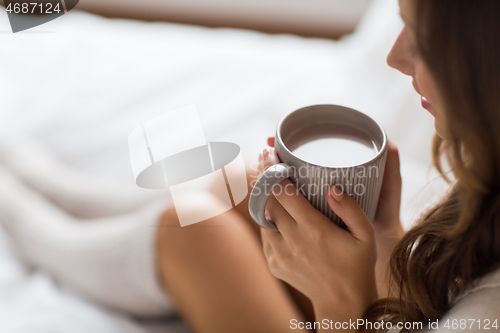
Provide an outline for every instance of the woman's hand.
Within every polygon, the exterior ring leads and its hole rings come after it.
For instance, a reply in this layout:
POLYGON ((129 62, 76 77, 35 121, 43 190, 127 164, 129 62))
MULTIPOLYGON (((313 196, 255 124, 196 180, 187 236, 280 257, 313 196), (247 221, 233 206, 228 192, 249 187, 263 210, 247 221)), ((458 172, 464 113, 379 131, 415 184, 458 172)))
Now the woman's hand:
MULTIPOLYGON (((378 290, 380 297, 387 297, 389 292, 389 264, 390 256, 395 246, 404 234, 404 230, 401 224, 400 215, 401 198, 402 182, 400 170, 400 162, 398 149, 394 143, 388 140, 388 152, 387 159, 381 191, 375 218, 373 222, 377 247, 377 251, 378 255, 376 267, 376 274, 378 290)), ((266 141, 270 147, 274 147, 275 137, 271 137, 266 141)))
MULTIPOLYGON (((356 201, 336 188, 332 188, 327 200, 331 208, 347 224, 347 230, 340 228, 324 215, 313 207, 307 200, 293 185, 289 179, 281 182, 282 190, 273 192, 267 205, 266 214, 276 225, 280 232, 261 229, 264 250, 271 272, 278 278, 286 282, 301 292, 311 300, 315 310, 316 320, 328 319, 334 322, 343 322, 360 318, 368 306, 377 299, 375 276, 376 249, 373 225, 356 201)), ((267 150, 259 159, 262 171, 280 162, 274 150, 267 150)))

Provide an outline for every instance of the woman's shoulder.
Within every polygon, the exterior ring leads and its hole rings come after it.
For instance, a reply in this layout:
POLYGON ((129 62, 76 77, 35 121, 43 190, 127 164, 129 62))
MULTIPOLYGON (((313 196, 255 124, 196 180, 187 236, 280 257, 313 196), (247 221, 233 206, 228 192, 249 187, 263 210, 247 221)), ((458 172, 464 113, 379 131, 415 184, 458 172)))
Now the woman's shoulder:
POLYGON ((444 317, 439 320, 439 328, 436 332, 486 332, 499 331, 500 325, 500 268, 474 281, 472 285, 463 293, 454 299, 452 307, 444 317))
MULTIPOLYGON (((434 322, 424 323, 422 329, 418 332, 433 333, 445 333, 496 332, 500 331, 500 268, 474 281, 472 285, 463 293, 454 299, 451 309, 440 319, 434 322)), ((394 328, 390 333, 395 333, 400 332, 394 328)))
MULTIPOLYGON (((474 294, 481 293, 482 295, 482 291, 493 293, 498 296, 497 292, 500 292, 500 269, 497 269, 486 275, 473 281, 472 285, 468 288, 460 295, 456 297, 452 303, 454 305, 464 301, 474 294)), ((498 301, 500 304, 500 297, 498 301)))

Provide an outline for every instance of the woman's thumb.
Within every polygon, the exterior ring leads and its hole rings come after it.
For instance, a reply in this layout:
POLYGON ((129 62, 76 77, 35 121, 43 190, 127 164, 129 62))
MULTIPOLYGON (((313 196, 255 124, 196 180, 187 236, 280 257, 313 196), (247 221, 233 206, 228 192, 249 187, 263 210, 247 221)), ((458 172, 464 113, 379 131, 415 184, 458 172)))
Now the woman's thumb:
POLYGON ((327 202, 336 215, 339 216, 346 225, 349 232, 357 239, 366 240, 373 235, 374 230, 372 224, 359 204, 351 197, 334 186, 330 186, 327 196, 327 202))

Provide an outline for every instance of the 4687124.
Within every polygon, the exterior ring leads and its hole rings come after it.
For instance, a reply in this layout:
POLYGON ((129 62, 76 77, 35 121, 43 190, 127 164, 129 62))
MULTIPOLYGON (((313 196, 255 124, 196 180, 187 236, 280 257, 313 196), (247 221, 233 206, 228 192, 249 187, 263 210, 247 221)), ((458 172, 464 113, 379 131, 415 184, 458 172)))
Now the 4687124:
POLYGON ((33 2, 29 3, 9 3, 6 8, 6 12, 10 13, 21 14, 48 14, 59 13, 63 10, 59 3, 54 4, 49 2, 43 3, 37 3, 33 2))
POLYGON ((460 329, 464 330, 465 329, 475 330, 479 329, 486 330, 493 330, 497 331, 499 327, 498 324, 497 319, 493 320, 487 319, 455 319, 451 320, 449 319, 445 322, 444 327, 448 329, 454 329, 452 330, 460 329))

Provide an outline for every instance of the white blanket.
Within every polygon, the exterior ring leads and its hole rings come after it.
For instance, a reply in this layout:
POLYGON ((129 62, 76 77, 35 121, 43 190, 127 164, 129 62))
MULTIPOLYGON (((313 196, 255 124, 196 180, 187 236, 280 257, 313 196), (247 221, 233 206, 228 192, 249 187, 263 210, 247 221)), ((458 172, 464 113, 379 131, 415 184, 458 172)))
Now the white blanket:
MULTIPOLYGON (((403 221, 408 226, 437 191, 425 184, 437 175, 428 172, 430 164, 430 142, 434 132, 432 118, 419 104, 419 97, 412 89, 411 80, 386 65, 385 58, 402 25, 397 13, 397 0, 377 0, 362 21, 355 34, 338 42, 318 39, 307 39, 289 35, 271 35, 232 29, 214 29, 164 23, 146 23, 124 20, 112 20, 76 11, 31 31, 17 34, 0 33, 3 65, 0 69, 0 136, 2 144, 15 148, 18 135, 33 137, 45 145, 62 161, 87 176, 105 179, 104 187, 117 183, 135 196, 149 195, 134 185, 127 149, 127 135, 141 123, 167 111, 191 104, 197 105, 208 141, 230 141, 240 145, 245 159, 250 165, 265 146, 267 136, 273 135, 278 121, 282 116, 302 106, 327 103, 344 105, 361 110, 380 122, 392 140, 399 146, 402 159, 403 185, 403 221)), ((145 328, 131 319, 91 304, 56 286, 45 273, 27 270, 14 256, 6 239, 0 233, 0 332, 144 332, 145 328)), ((6 14, 0 12, 0 30, 9 30, 6 14)), ((184 328, 171 325, 167 332, 182 332, 184 328)))

